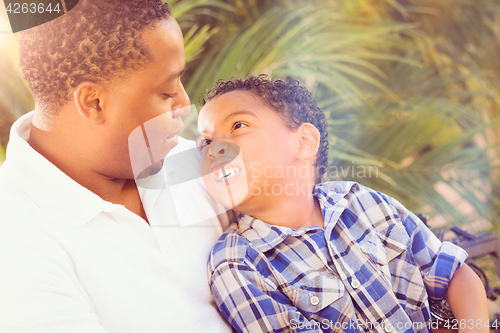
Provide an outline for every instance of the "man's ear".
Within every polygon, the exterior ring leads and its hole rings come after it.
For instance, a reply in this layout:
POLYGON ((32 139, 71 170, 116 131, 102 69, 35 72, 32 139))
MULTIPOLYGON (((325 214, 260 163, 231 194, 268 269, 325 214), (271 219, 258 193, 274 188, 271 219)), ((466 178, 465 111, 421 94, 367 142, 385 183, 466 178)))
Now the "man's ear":
POLYGON ((92 82, 86 81, 79 84, 76 89, 74 93, 74 101, 79 112, 83 117, 96 125, 101 125, 104 121, 104 117, 101 106, 100 96, 102 95, 102 91, 103 87, 99 84, 92 82))
POLYGON ((309 123, 304 123, 297 129, 296 133, 298 141, 298 158, 303 160, 311 158, 315 159, 319 148, 320 140, 320 133, 318 129, 313 125, 309 123))

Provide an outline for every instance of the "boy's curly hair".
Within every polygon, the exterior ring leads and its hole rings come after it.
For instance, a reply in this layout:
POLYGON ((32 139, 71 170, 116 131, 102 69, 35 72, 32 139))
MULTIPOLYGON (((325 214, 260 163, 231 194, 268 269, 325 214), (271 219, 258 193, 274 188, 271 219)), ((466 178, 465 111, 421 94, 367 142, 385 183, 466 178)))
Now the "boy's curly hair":
POLYGON ((322 177, 328 167, 328 136, 327 125, 324 112, 317 105, 310 92, 295 80, 289 80, 273 79, 264 74, 258 76, 248 75, 243 78, 233 78, 229 80, 219 80, 212 89, 208 90, 206 94, 200 98, 199 102, 203 106, 212 99, 226 93, 237 90, 247 90, 253 93, 261 100, 268 105, 280 115, 285 121, 288 128, 295 130, 303 123, 310 123, 316 127, 320 133, 320 143, 315 164, 317 168, 317 173, 316 182, 321 182, 322 177))
POLYGON ((150 59, 147 45, 143 42, 141 32, 145 27, 153 27, 156 22, 169 18, 171 14, 168 5, 159 0, 83 0, 65 15, 39 26, 21 32, 20 45, 20 63, 24 77, 27 81, 38 105, 45 111, 51 110, 51 114, 56 114, 59 108, 70 99, 69 91, 83 81, 104 82, 125 75, 130 71, 146 64, 150 59))

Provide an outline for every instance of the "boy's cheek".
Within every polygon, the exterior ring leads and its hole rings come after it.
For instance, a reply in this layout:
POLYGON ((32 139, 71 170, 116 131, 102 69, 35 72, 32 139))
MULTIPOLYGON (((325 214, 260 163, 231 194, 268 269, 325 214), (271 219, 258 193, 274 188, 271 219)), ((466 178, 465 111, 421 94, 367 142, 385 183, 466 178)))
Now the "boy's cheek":
POLYGON ((232 203, 235 200, 231 200, 231 198, 230 191, 225 190, 222 190, 215 185, 213 181, 210 177, 210 174, 205 174, 202 178, 208 191, 208 192, 213 199, 218 203, 223 206, 227 208, 232 208, 232 203))
POLYGON ((205 173, 202 177, 209 194, 213 199, 226 208, 231 209, 238 205, 246 199, 249 193, 249 187, 247 181, 247 177, 246 172, 244 167, 242 167, 239 175, 237 180, 226 185, 222 184, 216 184, 211 174, 212 173, 205 173))
POLYGON ((211 171, 211 162, 209 157, 207 156, 203 156, 200 165, 200 171, 202 175, 204 180, 205 180, 205 178, 211 171))

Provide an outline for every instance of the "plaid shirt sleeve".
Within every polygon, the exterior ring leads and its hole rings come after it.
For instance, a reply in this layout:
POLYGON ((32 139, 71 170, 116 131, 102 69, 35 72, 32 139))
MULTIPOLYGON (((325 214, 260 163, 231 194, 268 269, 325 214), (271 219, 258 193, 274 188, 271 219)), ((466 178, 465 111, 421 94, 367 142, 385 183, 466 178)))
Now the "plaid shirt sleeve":
POLYGON ((456 270, 460 267, 467 257, 466 251, 452 243, 448 242, 441 242, 430 230, 416 215, 409 211, 400 203, 396 200, 385 195, 379 193, 392 209, 393 213, 398 217, 405 227, 410 238, 410 248, 416 263, 419 267, 429 298, 433 303, 442 300, 450 282, 456 270))
POLYGON ((238 252, 242 253, 248 245, 242 245, 243 238, 236 233, 228 233, 225 241, 235 245, 230 249, 220 243, 224 240, 219 241, 215 248, 219 247, 223 251, 212 253, 209 266, 211 271, 210 281, 211 289, 218 307, 225 318, 237 332, 322 332, 320 322, 309 320, 294 306, 286 296, 279 292, 270 280, 262 276, 248 260, 243 259, 241 254, 236 260, 226 259, 217 262, 217 254, 232 252, 229 257, 237 256, 238 252), (224 246, 224 250, 219 246, 224 246))

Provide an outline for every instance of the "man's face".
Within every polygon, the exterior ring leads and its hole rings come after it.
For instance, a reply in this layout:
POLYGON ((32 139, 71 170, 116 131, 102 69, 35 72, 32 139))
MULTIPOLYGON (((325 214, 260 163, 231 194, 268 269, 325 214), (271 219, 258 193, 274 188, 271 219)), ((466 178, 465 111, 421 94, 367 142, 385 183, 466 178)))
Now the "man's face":
POLYGON ((197 144, 202 156, 202 162, 201 166, 204 180, 211 195, 221 204, 227 207, 233 207, 238 211, 250 214, 257 208, 262 208, 273 203, 273 198, 294 178, 286 175, 286 168, 295 166, 296 160, 296 146, 294 138, 294 132, 289 129, 277 113, 256 97, 253 93, 246 91, 233 91, 214 98, 204 106, 200 112, 198 123, 199 134, 197 144))
MULTIPOLYGON (((182 33, 176 21, 171 18, 160 23, 155 28, 146 28, 142 33, 144 41, 147 45, 151 61, 133 72, 124 79, 117 79, 106 86, 106 101, 103 106, 106 117, 106 121, 101 128, 102 137, 100 146, 103 157, 107 163, 101 163, 103 175, 121 179, 132 179, 131 160, 137 157, 134 149, 146 150, 146 145, 150 148, 147 163, 161 165, 163 159, 171 149, 177 145, 177 135, 184 129, 181 117, 187 113, 189 109, 190 102, 182 84, 180 78, 185 66, 184 47, 182 33), (146 134, 141 135, 141 142, 145 143, 144 147, 132 141, 129 154, 129 136, 135 130, 146 134)), ((137 151, 137 155, 143 155, 144 151, 137 151)))

